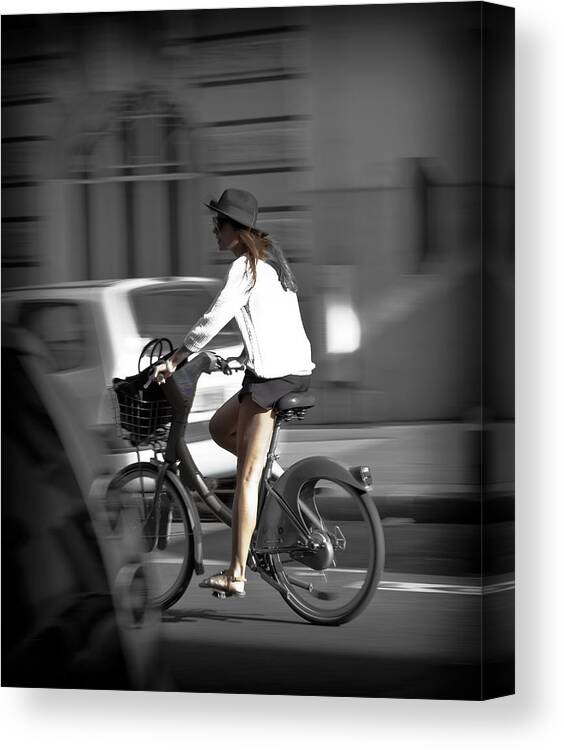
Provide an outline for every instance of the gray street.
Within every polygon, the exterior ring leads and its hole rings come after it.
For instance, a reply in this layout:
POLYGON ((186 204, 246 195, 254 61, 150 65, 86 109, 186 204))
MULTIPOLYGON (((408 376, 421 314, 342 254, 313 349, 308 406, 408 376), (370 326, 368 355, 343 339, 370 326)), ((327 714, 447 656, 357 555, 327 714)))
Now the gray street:
MULTIPOLYGON (((509 681, 512 648, 513 574, 499 574, 489 579, 484 607, 480 577, 463 574, 470 564, 452 551, 464 548, 463 541, 470 531, 466 525, 404 524, 385 524, 389 564, 371 605, 355 620, 336 628, 312 626, 291 611, 279 595, 252 572, 248 572, 247 595, 244 599, 217 600, 206 590, 198 589, 196 576, 182 599, 164 615, 162 627, 174 690, 201 692, 222 692, 404 697, 465 698, 475 693, 482 676, 479 662, 481 650, 480 619, 484 613, 507 625, 488 646, 502 666, 492 680, 509 681), (422 548, 436 541, 436 554, 425 557, 422 548), (445 576, 438 571, 455 567, 458 574, 445 576), (428 570, 425 574, 412 572, 419 567, 428 570)), ((215 524, 207 524, 205 537, 206 573, 218 570, 226 563, 230 532, 215 524)), ((508 523, 506 533, 509 538, 512 526, 508 523)))

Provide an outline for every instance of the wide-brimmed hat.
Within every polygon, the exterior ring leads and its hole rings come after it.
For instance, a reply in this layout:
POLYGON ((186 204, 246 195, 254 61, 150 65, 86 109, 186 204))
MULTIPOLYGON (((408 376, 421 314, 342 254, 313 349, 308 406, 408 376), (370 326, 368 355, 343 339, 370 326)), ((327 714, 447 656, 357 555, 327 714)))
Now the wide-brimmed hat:
POLYGON ((218 201, 212 200, 208 203, 204 204, 209 208, 247 227, 255 228, 258 212, 258 204, 256 199, 249 191, 231 188, 224 191, 218 201))

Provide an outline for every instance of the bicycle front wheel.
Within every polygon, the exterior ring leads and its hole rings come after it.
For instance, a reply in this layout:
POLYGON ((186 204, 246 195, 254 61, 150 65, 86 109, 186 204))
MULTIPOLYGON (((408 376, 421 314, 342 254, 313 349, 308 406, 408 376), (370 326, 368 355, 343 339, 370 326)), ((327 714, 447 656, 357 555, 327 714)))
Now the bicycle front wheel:
POLYGON ((312 623, 323 625, 339 625, 355 617, 367 606, 375 591, 382 575, 384 560, 384 538, 380 520, 372 499, 350 485, 332 480, 314 478, 302 486, 298 501, 302 516, 310 530, 310 540, 317 547, 312 551, 289 550, 270 555, 270 563, 277 581, 284 587, 287 604, 301 616, 312 623))
POLYGON ((194 570, 194 543, 193 532, 184 500, 181 494, 166 475, 157 497, 156 495, 158 468, 152 464, 141 462, 127 467, 114 477, 107 489, 106 504, 112 525, 116 531, 120 524, 127 524, 134 528, 141 540, 149 585, 148 598, 152 605, 165 609, 173 605, 185 592, 194 570))

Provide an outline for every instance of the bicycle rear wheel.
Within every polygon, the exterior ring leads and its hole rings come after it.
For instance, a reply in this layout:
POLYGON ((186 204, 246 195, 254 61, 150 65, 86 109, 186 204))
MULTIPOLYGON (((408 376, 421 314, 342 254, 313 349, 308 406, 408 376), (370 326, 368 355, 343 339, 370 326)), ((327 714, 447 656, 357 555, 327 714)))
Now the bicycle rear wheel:
POLYGON ((268 557, 276 579, 284 588, 287 604, 301 616, 312 623, 324 625, 339 625, 355 617, 367 606, 375 591, 382 575, 384 560, 384 538, 380 520, 371 498, 350 485, 333 480, 313 478, 302 486, 298 501, 300 512, 311 532, 310 538, 317 546, 316 550, 278 552, 268 557))
POLYGON ((126 467, 112 479, 106 494, 106 506, 114 529, 118 529, 120 524, 132 524, 140 535, 144 552, 144 562, 149 583, 148 597, 152 605, 165 609, 173 605, 185 592, 194 571, 194 543, 193 532, 183 497, 171 481, 165 476, 159 495, 155 497, 158 473, 158 468, 152 464, 142 462, 126 467))

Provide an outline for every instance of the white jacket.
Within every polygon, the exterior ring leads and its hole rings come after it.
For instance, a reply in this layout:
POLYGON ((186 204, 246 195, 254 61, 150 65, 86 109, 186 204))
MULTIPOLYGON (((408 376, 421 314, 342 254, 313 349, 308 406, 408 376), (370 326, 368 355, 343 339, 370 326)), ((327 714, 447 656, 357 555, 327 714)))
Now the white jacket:
POLYGON ((230 265, 223 286, 210 307, 186 335, 184 343, 189 351, 196 352, 202 349, 234 316, 241 331, 248 357, 247 367, 260 377, 273 378, 289 375, 306 375, 311 373, 315 366, 311 359, 311 347, 302 322, 297 295, 289 290, 285 291, 274 268, 262 260, 257 260, 256 273, 256 282, 254 286, 246 255, 241 255, 230 265))

